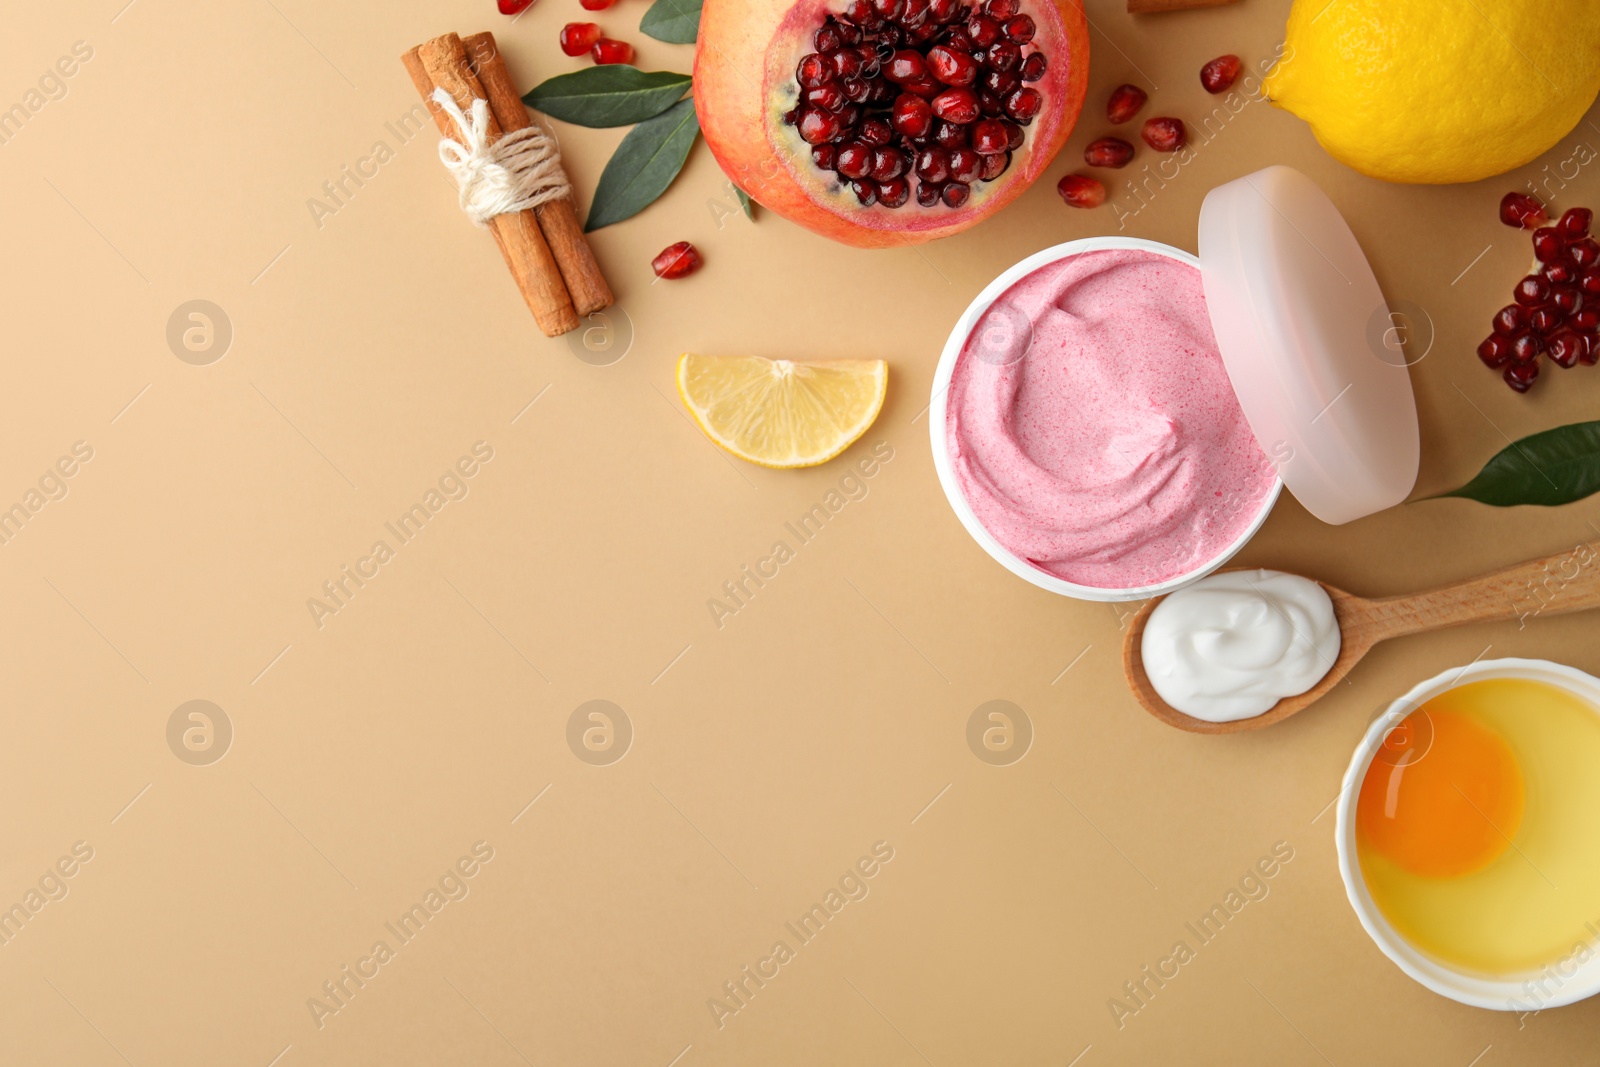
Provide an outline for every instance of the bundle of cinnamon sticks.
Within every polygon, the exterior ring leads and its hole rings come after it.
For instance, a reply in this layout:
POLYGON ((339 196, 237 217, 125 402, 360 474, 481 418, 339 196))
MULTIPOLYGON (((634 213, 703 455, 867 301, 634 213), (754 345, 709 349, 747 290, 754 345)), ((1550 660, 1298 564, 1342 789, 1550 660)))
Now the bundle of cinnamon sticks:
MULTIPOLYGON (((488 223, 519 289, 544 335, 552 337, 577 329, 581 319, 614 303, 613 295, 599 269, 570 199, 565 197, 519 213, 494 216, 488 223)), ((462 38, 451 32, 408 51, 401 59, 443 135, 458 140, 461 135, 450 118, 432 98, 435 88, 445 90, 464 113, 470 114, 474 100, 486 100, 489 112, 487 137, 490 143, 533 124, 490 32, 462 38)))

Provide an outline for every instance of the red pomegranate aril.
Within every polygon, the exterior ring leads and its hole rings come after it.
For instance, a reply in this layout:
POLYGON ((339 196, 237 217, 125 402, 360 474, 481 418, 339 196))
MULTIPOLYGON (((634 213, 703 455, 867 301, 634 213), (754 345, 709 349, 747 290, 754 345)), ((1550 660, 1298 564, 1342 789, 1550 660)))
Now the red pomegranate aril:
POLYGON ((903 91, 908 92, 926 99, 930 99, 939 93, 945 86, 930 75, 923 78, 903 83, 900 87, 903 91))
POLYGON ((832 63, 822 55, 812 52, 801 59, 796 68, 796 80, 803 89, 814 88, 829 80, 833 74, 832 63))
POLYGON ((1577 240, 1589 236, 1593 215, 1589 209, 1580 207, 1570 209, 1563 214, 1556 226, 1565 238, 1569 240, 1577 240))
POLYGON ((1557 261, 1568 244, 1559 231, 1553 227, 1545 227, 1536 231, 1533 237, 1533 246, 1535 254, 1540 261, 1546 263, 1552 263, 1557 261))
POLYGON ((890 208, 898 208, 906 204, 910 197, 910 187, 906 179, 897 177, 879 185, 878 200, 882 206, 890 208))
POLYGON ((869 0, 848 0, 843 17, 844 21, 860 26, 872 21, 877 17, 869 0))
POLYGON ((1584 343, 1573 330, 1562 330, 1549 339, 1547 353, 1552 361, 1563 368, 1570 368, 1576 365, 1580 356, 1584 351, 1584 343))
POLYGON ((965 204, 970 195, 970 187, 966 184, 954 181, 945 185, 941 191, 941 198, 945 205, 952 208, 958 208, 965 204))
POLYGON ((907 159, 899 149, 884 147, 875 150, 870 176, 881 184, 902 176, 907 168, 907 159))
POLYGON ((847 132, 854 130, 861 120, 862 114, 861 108, 853 103, 848 103, 839 113, 841 125, 847 132))
POLYGON ((938 148, 927 148, 920 152, 917 158, 915 169, 918 176, 926 183, 940 184, 949 179, 949 156, 945 150, 938 148))
POLYGON ((1058 182, 1057 191, 1064 201, 1070 206, 1081 208, 1093 208, 1102 205, 1106 198, 1106 190, 1102 183, 1095 179, 1080 175, 1070 174, 1065 176, 1058 182))
POLYGON ((1535 309, 1528 318, 1528 326, 1541 336, 1548 336, 1556 331, 1562 324, 1564 317, 1561 312, 1550 306, 1546 306, 1535 309))
POLYGON ((851 187, 859 203, 863 206, 871 206, 877 201, 877 185, 869 179, 863 179, 852 182, 851 187))
POLYGON ((860 56, 852 50, 842 48, 827 55, 833 67, 834 72, 840 79, 854 79, 861 73, 863 63, 860 56))
POLYGON ((1205 64, 1200 71, 1200 79, 1205 91, 1214 95, 1227 91, 1237 80, 1241 71, 1241 61, 1237 55, 1227 54, 1212 60, 1205 64))
POLYGON ((998 155, 1009 150, 1009 136, 1004 125, 1000 121, 993 119, 985 119, 975 124, 972 129, 972 148, 981 155, 998 155))
POLYGON ((997 117, 1005 113, 1002 98, 997 94, 988 90, 983 90, 978 96, 980 110, 983 115, 991 117, 997 117))
POLYGON ((892 21, 901 17, 905 7, 905 0, 872 0, 872 7, 876 15, 883 20, 892 21))
POLYGON ((829 112, 813 108, 806 108, 801 111, 798 123, 798 129, 801 137, 808 144, 815 145, 834 140, 842 131, 842 125, 837 115, 829 112))
POLYGON ((1015 72, 1004 72, 991 70, 984 73, 978 84, 982 90, 1003 98, 1017 90, 1021 83, 1020 77, 1015 72))
POLYGON ((594 62, 599 65, 622 64, 631 64, 635 54, 632 44, 602 37, 591 47, 591 56, 594 62))
POLYGON ((960 0, 930 0, 929 11, 929 17, 933 20, 940 23, 947 23, 953 20, 960 12, 960 0))
POLYGON ((932 103, 932 110, 940 119, 963 124, 969 124, 979 119, 980 111, 978 97, 968 88, 951 88, 934 97, 932 103))
POLYGON ((1026 136, 1021 126, 1013 122, 1006 122, 1002 122, 1006 129, 1008 136, 1008 150, 1015 151, 1023 145, 1026 136))
POLYGON ((896 99, 893 110, 892 124, 895 131, 906 137, 918 140, 926 137, 932 129, 933 115, 931 107, 925 99, 916 95, 907 93, 901 95, 896 99))
POLYGON ((689 242, 680 241, 668 246, 652 260, 652 270, 659 279, 673 280, 683 278, 699 269, 703 261, 697 249, 689 242))
POLYGON ((976 48, 988 49, 1000 39, 1001 33, 1000 25, 992 19, 982 15, 974 15, 967 22, 965 28, 967 37, 976 48))
POLYGON ((1518 192, 1510 192, 1505 195, 1500 204, 1500 219, 1506 225, 1518 228, 1533 229, 1543 224, 1547 219, 1543 204, 1535 198, 1518 192))
POLYGON ((940 44, 927 53, 927 64, 932 74, 947 85, 956 86, 970 85, 977 77, 979 70, 979 64, 970 55, 940 44))
POLYGON ((510 15, 517 15, 530 6, 533 0, 498 0, 498 9, 501 14, 510 15))
POLYGON ((1005 112, 1011 118, 1019 123, 1028 124, 1038 115, 1043 105, 1043 97, 1038 91, 1030 88, 1023 88, 1015 91, 1005 98, 1004 103, 1005 112))
POLYGON ((832 112, 837 112, 841 110, 846 102, 846 98, 839 84, 835 82, 828 82, 817 87, 806 91, 803 98, 807 104, 832 112))
POLYGON ((870 90, 870 84, 859 78, 845 78, 841 84, 846 99, 854 103, 862 103, 867 100, 870 90))
POLYGON ((813 43, 817 52, 825 54, 834 53, 843 47, 844 41, 836 23, 829 20, 814 36, 813 43))
MULTIPOLYGON (((942 147, 950 149, 965 147, 969 144, 969 127, 958 123, 941 121, 936 128, 934 136, 935 141, 942 147)), ((1600 281, 1600 271, 1595 275, 1600 281)))
POLYGON ((1581 291, 1571 286, 1553 286, 1551 300, 1557 310, 1567 315, 1575 314, 1583 306, 1583 297, 1581 291))
POLYGON ((928 70, 926 62, 920 53, 906 48, 894 53, 885 65, 882 73, 892 81, 902 83, 921 80, 926 77, 928 70))
POLYGON ((847 179, 856 180, 864 178, 870 173, 873 164, 874 156, 872 148, 859 142, 851 142, 839 148, 836 159, 836 168, 839 174, 847 179))
POLYGON ((929 0, 906 0, 905 9, 900 18, 902 26, 920 28, 927 19, 929 12, 930 4, 929 0))
POLYGON ((838 147, 832 144, 823 144, 812 147, 812 157, 814 165, 823 170, 832 170, 836 169, 838 147))
POLYGON ((1600 336, 1593 332, 1587 332, 1581 335, 1584 342, 1584 351, 1579 358, 1580 362, 1585 365, 1594 365, 1600 361, 1600 336))
POLYGON ((1026 15, 1018 15, 1004 22, 1002 29, 1006 36, 1013 42, 1019 45, 1029 43, 1036 34, 1037 28, 1033 19, 1026 15))
POLYGON ((1172 152, 1183 148, 1187 142, 1186 128, 1180 119, 1168 117, 1158 117, 1146 120, 1141 130, 1141 137, 1151 148, 1163 152, 1172 152))
POLYGON ((579 57, 587 53, 600 38, 602 30, 596 23, 573 22, 565 25, 560 32, 559 37, 560 47, 564 54, 571 57, 579 57))
POLYGON ((950 171, 953 182, 959 184, 969 184, 976 180, 981 172, 982 164, 980 155, 972 148, 961 148, 950 151, 950 171))
POLYGON ((1106 168, 1120 168, 1126 166, 1134 157, 1134 147, 1129 142, 1113 137, 1104 137, 1090 143, 1085 149, 1084 159, 1089 166, 1106 168))
POLYGON ((978 50, 967 33, 963 23, 961 26, 948 30, 943 44, 947 47, 965 54, 971 55, 978 50))
POLYGON ((1512 389, 1520 393, 1524 393, 1528 391, 1538 376, 1539 369, 1536 363, 1517 364, 1513 363, 1504 369, 1503 378, 1512 389))
POLYGON ((985 181, 991 181, 997 178, 1008 169, 1012 160, 1012 154, 1009 150, 1002 153, 983 156, 980 178, 985 181))
POLYGON ((872 118, 861 123, 859 137, 862 142, 873 147, 880 147, 888 144, 893 138, 893 131, 889 122, 881 118, 872 118))
POLYGON ((1013 70, 1021 64, 1021 51, 1018 45, 1008 40, 1002 40, 989 48, 985 54, 985 62, 991 70, 1002 72, 1008 72, 1013 70))
POLYGON ((1021 79, 1025 82, 1035 82, 1041 79, 1049 67, 1047 57, 1042 53, 1037 51, 1028 55, 1024 60, 1020 70, 1021 79))
POLYGON ((1539 354, 1543 351, 1544 343, 1542 339, 1530 331, 1524 331, 1511 340, 1511 358, 1515 361, 1521 363, 1530 363, 1536 360, 1539 354))
POLYGON ((1115 124, 1122 124, 1133 118, 1142 108, 1149 98, 1142 89, 1130 84, 1123 84, 1114 89, 1107 103, 1107 114, 1109 121, 1115 124))
POLYGON ((1553 285, 1567 285, 1578 281, 1579 273, 1577 267, 1572 263, 1559 260, 1543 268, 1542 274, 1553 285))
POLYGON ((1570 321, 1571 326, 1575 329, 1586 332, 1592 332, 1600 329, 1600 308, 1588 307, 1587 306, 1572 314, 1570 321))
POLYGON ((1478 347, 1477 352, 1480 359, 1488 366, 1492 368, 1497 368, 1509 361, 1511 353, 1511 342, 1503 336, 1494 334, 1484 340, 1478 347))
POLYGON ((990 17, 997 20, 1005 20, 1017 15, 1020 9, 1019 0, 989 0, 984 6, 984 12, 990 17))
POLYGON ((1575 263, 1586 270, 1600 263, 1600 245, 1591 238, 1584 238, 1568 245, 1568 252, 1575 263))
POLYGON ((611 7, 617 0, 580 0, 580 6, 587 10, 602 10, 611 7))
POLYGON ((1506 336, 1512 336, 1528 324, 1528 313, 1523 307, 1517 304, 1513 304, 1500 309, 1493 318, 1493 327, 1496 333, 1506 336))
POLYGON ((1537 307, 1548 302, 1551 294, 1551 286, 1539 275, 1528 275, 1519 281, 1513 292, 1515 302, 1527 308, 1537 307))
POLYGON ((916 192, 916 198, 919 205, 923 207, 933 207, 940 202, 941 187, 937 183, 923 182, 918 185, 916 192))
POLYGON ((1579 282, 1580 289, 1587 295, 1593 296, 1600 295, 1600 270, 1593 270, 1583 274, 1579 282))

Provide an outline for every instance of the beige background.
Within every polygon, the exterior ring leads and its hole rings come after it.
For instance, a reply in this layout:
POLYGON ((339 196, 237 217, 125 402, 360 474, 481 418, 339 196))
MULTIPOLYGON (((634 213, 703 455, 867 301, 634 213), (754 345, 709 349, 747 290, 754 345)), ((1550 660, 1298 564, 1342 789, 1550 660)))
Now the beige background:
MULTIPOLYGON (((1138 710, 1120 681, 1118 611, 1054 597, 1007 574, 963 533, 935 483, 923 410, 939 345, 967 301, 1001 269, 1051 242, 1117 230, 1117 213, 1066 210, 1050 186, 1094 135, 1108 88, 1129 78, 1152 86, 1153 109, 1197 121, 1208 105, 1194 72, 1222 51, 1259 61, 1280 41, 1287 0, 1138 20, 1096 0, 1089 114, 1045 182, 981 229, 924 249, 861 254, 767 217, 747 223, 703 147, 661 203, 594 238, 633 337, 621 360, 538 336, 489 240, 460 216, 428 135, 402 146, 385 128, 417 102, 396 57, 438 31, 496 29, 521 84, 578 66, 555 48, 573 0, 547 0, 512 24, 484 0, 325 5, 304 0, 93 0, 9 6, 0 40, 0 106, 17 101, 78 40, 94 55, 0 152, 6 242, 0 504, 18 502, 77 440, 94 455, 0 553, 6 739, 0 747, 0 903, 19 901, 78 840, 94 855, 0 952, 0 1027, 6 1064, 712 1064, 1557 1063, 1590 1057, 1600 1002, 1518 1018, 1452 1005, 1409 981, 1364 937, 1342 895, 1327 808, 1354 743, 1378 708, 1418 680, 1481 655, 1536 655, 1600 671, 1592 617, 1477 628, 1381 647, 1323 707, 1262 734, 1203 739, 1168 730, 1138 710), (807 473, 766 472, 723 457, 688 423, 673 394, 672 360, 684 350, 803 357, 885 355, 894 368, 888 406, 850 458, 807 473), (1280 840, 1295 850, 1270 887, 1120 1030, 1106 1005, 1280 840), (705 604, 880 441, 895 457, 737 616, 714 628, 705 604), (720 1030, 706 1003, 769 947, 878 840, 895 859, 720 1030), (306 1002, 361 957, 479 840, 495 858, 320 1029, 306 1002), (1037 735, 1020 763, 990 767, 967 748, 967 718, 991 698, 1022 706, 1037 735), (566 745, 567 718, 592 698, 623 707, 636 734, 625 760, 591 767, 566 745), (193 367, 167 347, 167 318, 192 298, 219 304, 235 332, 225 359, 193 367), (193 767, 167 747, 168 718, 194 698, 223 707, 235 733, 225 759, 193 767), (495 456, 409 545, 384 530, 480 439, 495 456), (397 554, 320 630, 305 602, 383 537, 397 554), (306 202, 383 139, 395 156, 319 229, 306 202), (707 266, 689 281, 651 285, 649 257, 679 238, 700 246, 707 266)), ((1595 415, 1600 373, 1550 371, 1531 397, 1515 397, 1471 353, 1529 254, 1494 218, 1499 195, 1600 138, 1588 121, 1536 166, 1478 187, 1403 189, 1366 180, 1326 159, 1297 119, 1253 104, 1132 219, 1125 231, 1190 249, 1204 192, 1272 161, 1302 166, 1346 212, 1391 299, 1423 308, 1436 336, 1412 338, 1424 449, 1418 496, 1460 483, 1511 436, 1595 415)), ((1320 525, 1286 496, 1242 560, 1309 573, 1364 594, 1398 593, 1596 539, 1600 505, 1498 512, 1460 501, 1409 504, 1340 529, 1320 525)), ((642 0, 624 0, 597 20, 639 47, 642 67, 688 70, 691 50, 641 38, 642 0)), ((620 132, 560 128, 584 202, 620 132)), ((1557 204, 1594 203, 1600 180, 1580 167, 1557 204)))

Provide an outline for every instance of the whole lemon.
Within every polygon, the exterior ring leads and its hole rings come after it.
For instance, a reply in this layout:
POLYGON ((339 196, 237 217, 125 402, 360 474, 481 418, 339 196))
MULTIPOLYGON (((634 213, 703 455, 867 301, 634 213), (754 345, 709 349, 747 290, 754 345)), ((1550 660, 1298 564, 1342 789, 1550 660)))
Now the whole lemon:
POLYGON ((1295 0, 1287 23, 1285 52, 1264 85, 1271 101, 1309 122, 1318 141, 1333 157, 1370 176, 1391 181, 1434 184, 1473 181, 1508 171, 1541 155, 1575 127, 1600 91, 1600 0, 1295 0))

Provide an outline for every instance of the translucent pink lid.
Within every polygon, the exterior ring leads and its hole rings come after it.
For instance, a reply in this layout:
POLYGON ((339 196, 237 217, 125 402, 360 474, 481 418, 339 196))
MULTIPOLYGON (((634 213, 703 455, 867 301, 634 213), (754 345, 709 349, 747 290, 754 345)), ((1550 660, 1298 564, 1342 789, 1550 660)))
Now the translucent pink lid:
POLYGON ((1401 503, 1413 489, 1419 466, 1419 431, 1412 387, 1400 348, 1386 344, 1392 332, 1391 314, 1367 259, 1338 209, 1312 180, 1290 167, 1273 166, 1215 188, 1204 200, 1199 224, 1199 257, 1210 316, 1225 367, 1251 429, 1290 492, 1319 520, 1339 525, 1401 503))

